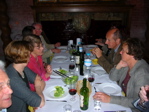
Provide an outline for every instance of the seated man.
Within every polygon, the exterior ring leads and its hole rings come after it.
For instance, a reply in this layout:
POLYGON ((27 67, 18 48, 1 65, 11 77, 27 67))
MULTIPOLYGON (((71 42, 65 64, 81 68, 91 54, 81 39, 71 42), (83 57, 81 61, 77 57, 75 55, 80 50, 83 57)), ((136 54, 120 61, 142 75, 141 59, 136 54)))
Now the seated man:
POLYGON ((45 63, 46 62, 47 64, 47 58, 48 58, 54 53, 59 53, 62 51, 60 49, 56 49, 55 47, 59 47, 61 45, 60 42, 57 42, 55 45, 51 44, 47 44, 47 43, 44 38, 42 34, 42 27, 41 23, 33 23, 32 25, 35 29, 35 35, 39 36, 41 39, 42 43, 44 47, 44 52, 42 56, 42 57, 45 63))
POLYGON ((10 81, 5 71, 4 66, 4 64, 1 60, 0 63, 0 112, 2 111, 3 112, 7 112, 6 108, 7 108, 12 104, 11 95, 13 91, 12 90, 10 87, 9 82, 10 84, 10 81))
POLYGON ((143 112, 149 112, 149 101, 148 97, 149 97, 147 94, 149 94, 149 93, 145 92, 148 90, 149 92, 149 85, 145 85, 147 86, 142 86, 140 92, 139 93, 140 99, 137 100, 133 103, 136 108, 143 112))
POLYGON ((122 41, 121 37, 122 37, 120 32, 119 29, 115 28, 112 28, 114 29, 110 29, 107 33, 106 36, 106 40, 105 44, 109 45, 108 46, 108 48, 112 49, 111 50, 108 56, 106 56, 104 52, 100 49, 98 48, 94 48, 92 51, 93 55, 94 53, 98 59, 98 64, 102 66, 108 74, 110 71, 114 66, 114 65, 118 64, 118 63, 121 59, 120 50, 121 52, 121 41, 122 41))
POLYGON ((98 100, 105 103, 109 103, 118 104, 127 107, 131 108, 133 112, 138 112, 138 110, 134 108, 134 107, 132 104, 133 101, 138 98, 138 94, 140 90, 140 87, 144 85, 149 84, 149 66, 146 61, 142 59, 143 57, 143 47, 139 39, 135 38, 130 38, 123 42, 121 53, 120 51, 120 53, 122 58, 120 62, 111 70, 109 76, 111 80, 116 81, 118 82, 119 86, 121 86, 122 89, 125 94, 125 98, 124 96, 116 96, 110 95, 110 96, 102 92, 96 92, 94 96, 94 99, 98 100))

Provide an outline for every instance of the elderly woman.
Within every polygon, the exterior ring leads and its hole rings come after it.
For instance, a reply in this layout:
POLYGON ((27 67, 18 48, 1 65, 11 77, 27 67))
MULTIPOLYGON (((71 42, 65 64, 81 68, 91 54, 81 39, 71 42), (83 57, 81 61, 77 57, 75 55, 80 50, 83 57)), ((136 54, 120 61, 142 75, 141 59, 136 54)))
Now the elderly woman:
POLYGON ((44 97, 42 93, 43 89, 44 89, 45 85, 44 81, 37 75, 33 72, 27 67, 26 67, 30 57, 30 50, 29 43, 25 41, 12 41, 5 49, 5 55, 8 60, 12 62, 6 69, 7 74, 10 79, 10 85, 13 91, 12 98, 12 105, 8 108, 8 112, 29 112, 28 107, 28 106, 37 107, 43 107, 45 103, 44 97), (31 91, 29 87, 29 83, 35 84, 35 88, 36 92, 31 91))
MULTIPOLYGON (((50 78, 51 73, 52 71, 51 66, 44 63, 43 62, 42 58, 43 50, 44 49, 40 38, 37 36, 32 34, 27 36, 26 36, 22 39, 29 42, 30 42, 31 48, 31 52, 29 61, 27 65, 27 67, 31 69, 31 70, 37 74, 45 81, 49 80, 50 78)), ((31 90, 35 91, 34 90, 34 85, 30 84, 31 90)))
POLYGON ((143 50, 141 42, 136 38, 130 38, 123 43, 121 52, 120 53, 122 57, 121 61, 112 69, 109 76, 111 80, 116 81, 118 82, 125 94, 125 98, 124 96, 110 96, 106 94, 101 92, 97 92, 93 97, 94 97, 94 99, 107 103, 111 103, 118 104, 123 106, 130 107, 133 111, 137 112, 139 110, 136 110, 132 104, 133 101, 138 98, 138 94, 141 86, 148 84, 149 84, 149 66, 146 62, 146 61, 142 59, 143 57, 143 50))
POLYGON ((24 40, 30 42, 31 48, 30 60, 29 61, 27 66, 33 71, 37 74, 44 80, 46 81, 49 80, 52 70, 51 71, 51 66, 46 64, 47 63, 43 63, 42 57, 43 51, 43 46, 41 40, 38 36, 32 34, 32 35, 25 36, 23 39, 24 40))

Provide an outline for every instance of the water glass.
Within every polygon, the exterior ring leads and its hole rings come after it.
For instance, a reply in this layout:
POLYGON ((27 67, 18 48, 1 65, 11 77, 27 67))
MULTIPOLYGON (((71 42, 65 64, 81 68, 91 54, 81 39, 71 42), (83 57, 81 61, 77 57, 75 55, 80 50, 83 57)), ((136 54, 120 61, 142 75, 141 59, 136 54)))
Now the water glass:
POLYGON ((97 100, 94 100, 94 109, 96 110, 100 110, 101 108, 101 102, 97 100))
POLYGON ((65 112, 72 112, 72 106, 68 104, 67 104, 63 107, 64 111, 65 112))

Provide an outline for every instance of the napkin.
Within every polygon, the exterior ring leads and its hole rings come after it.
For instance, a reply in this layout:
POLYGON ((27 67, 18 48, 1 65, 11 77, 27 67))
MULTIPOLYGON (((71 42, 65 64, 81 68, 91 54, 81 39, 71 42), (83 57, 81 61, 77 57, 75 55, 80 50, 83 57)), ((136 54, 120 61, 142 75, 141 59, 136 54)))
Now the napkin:
POLYGON ((118 110, 116 111, 103 111, 106 112, 126 112, 126 110, 118 110))
POLYGON ((98 66, 97 67, 93 67, 91 70, 92 73, 98 75, 102 75, 106 73, 106 71, 102 68, 98 66))

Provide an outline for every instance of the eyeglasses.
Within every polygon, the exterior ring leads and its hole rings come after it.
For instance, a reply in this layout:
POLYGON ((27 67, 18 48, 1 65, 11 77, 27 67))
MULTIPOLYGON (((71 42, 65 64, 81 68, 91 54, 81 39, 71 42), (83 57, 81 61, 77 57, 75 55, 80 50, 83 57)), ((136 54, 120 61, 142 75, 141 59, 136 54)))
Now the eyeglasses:
POLYGON ((7 81, 9 82, 0 82, 0 90, 4 89, 6 87, 10 87, 10 80, 7 81))

